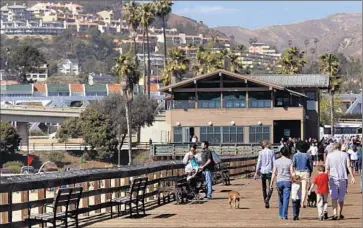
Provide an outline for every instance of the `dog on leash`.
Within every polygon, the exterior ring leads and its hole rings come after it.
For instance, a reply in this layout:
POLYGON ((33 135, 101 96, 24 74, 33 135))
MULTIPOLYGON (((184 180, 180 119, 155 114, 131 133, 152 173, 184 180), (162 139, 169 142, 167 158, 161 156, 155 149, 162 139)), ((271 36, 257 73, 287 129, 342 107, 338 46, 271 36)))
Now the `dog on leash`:
POLYGON ((315 192, 313 190, 308 196, 307 202, 307 206, 310 207, 316 207, 317 201, 317 196, 315 192))
POLYGON ((232 209, 232 202, 234 205, 234 209, 235 209, 239 208, 239 204, 240 200, 241 197, 239 193, 235 191, 232 191, 228 193, 229 203, 229 204, 232 209))

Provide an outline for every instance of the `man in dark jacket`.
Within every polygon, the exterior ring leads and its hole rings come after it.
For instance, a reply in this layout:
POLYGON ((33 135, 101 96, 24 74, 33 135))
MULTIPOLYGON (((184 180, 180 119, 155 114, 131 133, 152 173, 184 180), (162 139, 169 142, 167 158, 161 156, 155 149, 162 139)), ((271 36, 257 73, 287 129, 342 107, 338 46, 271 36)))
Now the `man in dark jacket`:
POLYGON ((208 149, 209 145, 210 144, 206 141, 205 140, 202 144, 202 149, 201 160, 202 168, 205 179, 206 184, 207 186, 207 190, 206 194, 205 199, 210 199, 212 196, 212 186, 213 176, 214 164, 212 154, 210 150, 208 149))

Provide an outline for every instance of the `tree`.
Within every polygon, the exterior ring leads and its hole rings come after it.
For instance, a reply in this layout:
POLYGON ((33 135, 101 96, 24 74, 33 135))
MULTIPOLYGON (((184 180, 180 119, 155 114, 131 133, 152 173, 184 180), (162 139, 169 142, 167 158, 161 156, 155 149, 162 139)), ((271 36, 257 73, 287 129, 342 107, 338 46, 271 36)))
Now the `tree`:
MULTIPOLYGON (((331 112, 330 97, 328 96, 323 96, 325 95, 321 96, 319 104, 320 108, 320 123, 323 125, 327 125, 331 124, 331 112)), ((343 110, 341 110, 341 102, 338 94, 335 94, 334 97, 334 122, 338 120, 343 114, 343 110)))
POLYGON ((197 49, 196 58, 194 64, 192 68, 194 74, 196 75, 200 75, 208 73, 215 71, 219 69, 223 69, 223 62, 220 53, 213 52, 209 50, 204 49, 203 47, 199 46, 197 49))
MULTIPOLYGON (((94 107, 90 107, 81 113, 79 121, 82 131, 82 136, 85 142, 92 147, 91 152, 96 149, 95 157, 100 160, 102 160, 113 155, 117 148, 117 142, 115 133, 112 128, 111 121, 101 112, 94 107)), ((90 156, 93 157, 93 155, 90 156)))
POLYGON ((164 44, 164 66, 167 66, 167 49, 166 34, 165 30, 167 26, 166 23, 166 17, 171 13, 172 9, 173 2, 169 0, 158 0, 160 1, 155 1, 156 16, 158 16, 162 21, 163 34, 164 44))
POLYGON ((174 84, 175 83, 181 80, 189 68, 189 59, 186 58, 186 54, 185 51, 175 47, 169 52, 169 56, 170 60, 168 64, 165 68, 163 73, 163 77, 162 81, 164 85, 174 84))
POLYGON ((5 121, 1 121, 0 126, 0 153, 11 153, 11 154, 18 150, 18 148, 20 144, 21 139, 15 128, 5 121))
POLYGON ((64 121, 59 129, 56 134, 56 138, 57 138, 59 142, 64 143, 62 142, 67 142, 69 138, 78 138, 82 136, 83 134, 80 122, 79 122, 78 118, 70 118, 64 121))
POLYGON ((128 56, 120 55, 118 59, 116 59, 116 63, 114 69, 115 73, 120 79, 120 80, 125 82, 125 87, 124 85, 123 92, 126 100, 125 104, 126 114, 127 127, 128 131, 127 131, 129 138, 128 144, 129 146, 129 165, 133 164, 132 163, 132 133, 131 128, 132 130, 131 122, 132 124, 131 110, 131 106, 130 104, 133 98, 133 89, 135 84, 137 84, 140 76, 139 72, 137 70, 137 65, 130 60, 132 59, 128 56))
POLYGON ((18 72, 18 76, 17 81, 21 83, 27 83, 28 81, 26 75, 27 73, 34 72, 38 70, 38 68, 47 63, 43 54, 39 52, 39 50, 31 46, 27 45, 22 45, 18 47, 11 53, 10 60, 10 64, 11 68, 12 68, 18 72))
POLYGON ((282 74, 298 74, 302 72, 304 65, 305 67, 306 62, 304 58, 304 52, 300 52, 300 51, 297 47, 293 47, 291 48, 287 48, 283 53, 280 60, 280 65, 282 66, 280 72, 282 74))
POLYGON ((340 68, 339 60, 335 55, 331 54, 324 54, 319 57, 320 63, 320 69, 321 73, 329 75, 329 88, 328 90, 330 98, 331 118, 331 133, 333 137, 334 135, 334 123, 335 125, 334 118, 334 95, 339 89, 340 83, 341 85, 341 80, 339 76, 338 75, 340 68))
POLYGON ((155 11, 154 4, 152 3, 145 3, 141 5, 140 10, 140 23, 142 26, 144 30, 144 34, 146 34, 147 48, 147 56, 148 60, 147 69, 147 88, 148 96, 150 99, 150 84, 151 70, 150 51, 149 29, 149 27, 153 22, 155 19, 155 11))
MULTIPOLYGON (((118 164, 121 164, 121 149, 128 132, 127 125, 125 103, 128 101, 120 94, 114 94, 108 96, 97 102, 91 104, 87 106, 86 111, 82 113, 80 118, 71 118, 66 120, 61 126, 57 133, 57 137, 60 142, 64 142, 70 138, 78 138, 83 137, 85 142, 93 147, 95 149, 88 152, 93 157, 101 160, 107 157, 111 157, 115 151, 118 151, 118 164), (95 127, 95 131, 90 130, 95 127), (85 125, 91 125, 89 127, 85 125)), ((132 107, 130 116, 132 117, 131 127, 132 131, 137 131, 140 127, 152 125, 153 122, 157 113, 157 102, 154 100, 149 100, 145 95, 137 95, 132 101, 132 107)))
POLYGON ((131 2, 125 3, 124 8, 125 8, 123 18, 129 26, 130 32, 130 36, 133 40, 134 50, 134 57, 136 66, 138 66, 137 55, 137 45, 136 40, 137 34, 137 30, 140 24, 140 4, 133 1, 129 1, 131 2))

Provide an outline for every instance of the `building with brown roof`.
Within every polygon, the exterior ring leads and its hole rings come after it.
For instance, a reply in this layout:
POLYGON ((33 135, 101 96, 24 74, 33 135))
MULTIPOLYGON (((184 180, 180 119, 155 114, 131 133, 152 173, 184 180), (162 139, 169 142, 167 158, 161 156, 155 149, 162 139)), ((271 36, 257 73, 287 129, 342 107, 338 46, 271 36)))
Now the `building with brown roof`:
MULTIPOLYGON (((163 88, 158 91, 172 95, 171 100, 167 102, 166 120, 170 127, 171 142, 190 142, 191 136, 196 135, 201 141, 206 140, 213 144, 233 144, 258 143, 264 139, 277 143, 284 137, 306 138, 311 137, 317 138, 319 134, 319 89, 329 85, 305 87, 300 88, 284 86, 248 76, 228 72, 223 70, 195 77, 163 88)), ((320 75, 321 79, 328 76, 320 75)))

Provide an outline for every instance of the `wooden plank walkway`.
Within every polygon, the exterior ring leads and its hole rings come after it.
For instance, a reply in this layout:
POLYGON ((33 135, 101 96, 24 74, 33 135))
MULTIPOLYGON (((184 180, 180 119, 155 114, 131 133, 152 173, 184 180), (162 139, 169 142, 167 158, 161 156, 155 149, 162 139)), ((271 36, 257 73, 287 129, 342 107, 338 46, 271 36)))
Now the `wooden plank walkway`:
MULTIPOLYGON (((282 220, 278 219, 278 212, 277 195, 276 190, 271 200, 271 205, 270 209, 265 209, 261 194, 261 182, 250 179, 239 179, 233 180, 231 186, 226 186, 218 185, 214 186, 215 191, 213 195, 214 199, 208 201, 201 204, 195 204, 177 205, 173 202, 151 210, 147 211, 146 216, 141 218, 135 218, 131 219, 127 216, 110 219, 109 214, 105 220, 91 224, 84 224, 85 227, 92 227, 96 228, 107 227, 188 227, 362 227, 362 196, 359 189, 359 183, 360 179, 357 175, 355 186, 350 185, 348 188, 349 193, 346 197, 345 207, 343 213, 346 219, 338 221, 317 221, 317 208, 301 208, 300 221, 292 221, 292 213, 291 200, 289 207, 289 220, 282 220), (229 190, 239 191, 243 197, 240 204, 241 209, 230 209, 227 200, 227 195, 229 190)), ((329 215, 332 215, 331 202, 329 198, 329 215)))

